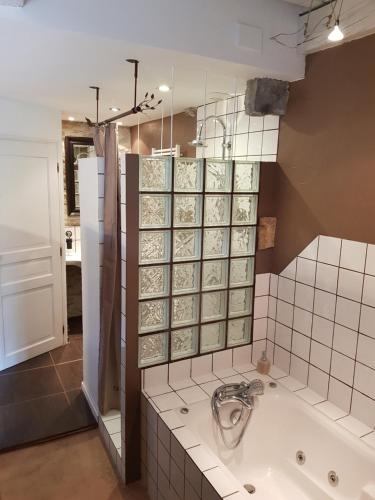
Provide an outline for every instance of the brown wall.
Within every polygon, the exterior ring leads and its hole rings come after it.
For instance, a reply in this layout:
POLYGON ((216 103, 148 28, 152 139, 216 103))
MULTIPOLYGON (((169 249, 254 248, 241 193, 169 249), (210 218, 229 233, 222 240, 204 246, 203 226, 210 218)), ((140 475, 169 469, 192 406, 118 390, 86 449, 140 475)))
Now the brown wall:
MULTIPOLYGON (((180 113, 173 116, 173 147, 178 143, 181 147, 181 154, 186 157, 196 157, 196 151, 194 147, 189 146, 188 142, 195 138, 196 132, 196 115, 191 116, 186 113, 180 113)), ((139 154, 151 154, 152 147, 160 149, 161 139, 161 119, 157 119, 140 125, 139 138, 139 154)), ((170 117, 165 117, 163 127, 163 148, 170 148, 170 117)), ((132 152, 138 154, 138 127, 134 125, 131 129, 131 144, 132 152)))
POLYGON ((375 225, 373 221, 375 214, 375 36, 371 36, 311 55, 307 59, 306 79, 292 84, 287 113, 281 122, 278 158, 279 165, 278 174, 277 215, 278 219, 276 247, 273 253, 273 271, 278 272, 308 244, 316 235, 321 234, 371 243, 375 244, 375 225))

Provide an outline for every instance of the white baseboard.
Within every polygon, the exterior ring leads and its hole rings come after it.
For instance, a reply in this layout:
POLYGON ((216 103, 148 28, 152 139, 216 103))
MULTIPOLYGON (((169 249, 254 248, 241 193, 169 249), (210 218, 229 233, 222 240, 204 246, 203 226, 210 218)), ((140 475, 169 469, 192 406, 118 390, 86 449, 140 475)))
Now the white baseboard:
POLYGON ((94 402, 92 398, 88 392, 86 387, 83 381, 82 380, 81 386, 82 392, 83 392, 93 414, 96 420, 98 421, 99 415, 98 407, 97 406, 94 402))

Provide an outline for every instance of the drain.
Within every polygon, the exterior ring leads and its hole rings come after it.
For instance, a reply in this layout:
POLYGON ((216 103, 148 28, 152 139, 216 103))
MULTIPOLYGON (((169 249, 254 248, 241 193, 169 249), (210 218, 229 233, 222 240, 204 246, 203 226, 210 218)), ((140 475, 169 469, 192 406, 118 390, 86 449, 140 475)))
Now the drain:
POLYGON ((269 387, 272 388, 277 388, 277 383, 275 382, 269 382, 269 387))
POLYGON ((332 470, 328 472, 328 480, 329 484, 333 486, 337 486, 339 481, 339 478, 336 472, 332 470))
POLYGON ((246 491, 250 494, 254 494, 256 491, 256 489, 254 485, 250 484, 245 484, 244 487, 246 491))
POLYGON ((296 460, 299 465, 303 465, 305 463, 306 457, 303 451, 299 450, 296 454, 296 460))
POLYGON ((184 407, 180 409, 180 413, 183 414, 187 414, 189 413, 189 409, 185 407, 184 407))

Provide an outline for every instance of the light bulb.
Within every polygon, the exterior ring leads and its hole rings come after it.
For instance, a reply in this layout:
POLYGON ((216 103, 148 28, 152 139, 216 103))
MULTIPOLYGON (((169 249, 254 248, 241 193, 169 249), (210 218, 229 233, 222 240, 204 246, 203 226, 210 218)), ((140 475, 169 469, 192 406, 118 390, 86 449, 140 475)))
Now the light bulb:
POLYGON ((120 108, 119 108, 115 106, 111 106, 109 109, 114 112, 116 112, 120 111, 120 108))
POLYGON ((69 116, 68 119, 70 121, 75 121, 75 117, 71 116, 69 116))
POLYGON ((332 42, 337 42, 343 40, 344 36, 344 35, 339 26, 339 24, 340 23, 336 22, 335 26, 329 34, 328 36, 328 40, 332 42))
POLYGON ((170 87, 169 86, 165 84, 162 84, 158 87, 159 91, 163 92, 167 92, 170 91, 170 87))

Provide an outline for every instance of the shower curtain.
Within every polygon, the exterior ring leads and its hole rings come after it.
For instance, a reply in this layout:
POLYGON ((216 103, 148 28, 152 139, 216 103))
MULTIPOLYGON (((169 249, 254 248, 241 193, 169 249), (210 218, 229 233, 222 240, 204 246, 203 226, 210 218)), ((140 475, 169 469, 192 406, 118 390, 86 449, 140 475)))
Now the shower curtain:
POLYGON ((120 242, 120 202, 119 179, 118 141, 116 124, 109 124, 104 128, 95 128, 94 139, 95 148, 97 156, 104 156, 105 163, 104 180, 104 239, 101 296, 101 322, 99 348, 99 411, 103 415, 112 409, 120 409, 120 360, 121 338, 121 274, 120 267, 121 263, 120 242))

